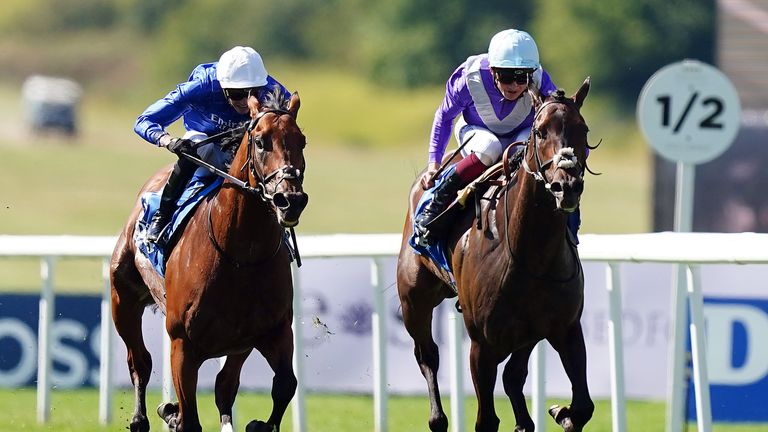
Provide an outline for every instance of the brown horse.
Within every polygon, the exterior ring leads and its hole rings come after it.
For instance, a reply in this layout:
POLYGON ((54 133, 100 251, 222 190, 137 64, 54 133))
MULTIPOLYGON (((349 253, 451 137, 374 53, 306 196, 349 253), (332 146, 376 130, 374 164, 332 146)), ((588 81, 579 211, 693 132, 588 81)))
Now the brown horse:
MULTIPOLYGON (((284 245, 285 228, 295 226, 308 200, 301 187, 305 165, 303 151, 307 141, 295 122, 301 101, 295 92, 288 102, 274 100, 262 107, 254 96, 248 100, 252 120, 236 151, 229 174, 241 182, 226 180, 215 196, 203 201, 197 208, 167 259, 165 281, 161 278, 134 245, 134 228, 142 206, 137 202, 117 243, 111 262, 112 304, 114 325, 127 347, 127 361, 135 393, 135 409, 130 424, 130 431, 149 431, 146 413, 146 387, 150 377, 152 362, 143 340, 141 320, 145 306, 156 304, 166 315, 166 329, 171 341, 171 368, 178 403, 160 405, 158 413, 174 432, 200 431, 196 400, 198 369, 206 359, 228 356, 215 380, 215 402, 220 413, 222 430, 232 430, 232 409, 238 389, 241 367, 254 347, 263 355, 274 372, 272 388, 273 409, 267 422, 250 421, 246 431, 277 431, 286 409, 295 392, 297 381, 292 368, 293 344, 292 340, 293 292, 289 250, 284 245)), ((161 189, 170 171, 170 165, 152 177, 142 188, 142 192, 161 189)))
POLYGON ((522 389, 528 372, 527 363, 534 346, 545 338, 558 352, 573 389, 572 404, 567 407, 551 407, 550 413, 566 432, 581 431, 595 410, 586 383, 586 355, 580 319, 583 305, 583 274, 576 247, 568 237, 566 223, 567 213, 577 210, 583 188, 583 178, 588 151, 587 126, 579 110, 589 90, 588 77, 573 97, 567 99, 561 91, 544 99, 532 91, 535 113, 531 136, 525 146, 521 169, 507 176, 503 187, 489 188, 482 201, 479 228, 473 214, 464 213, 445 237, 457 290, 452 288, 447 274, 422 255, 415 253, 407 241, 412 235, 413 212, 422 192, 417 181, 412 187, 397 268, 397 281, 404 323, 415 344, 415 357, 428 386, 431 412, 428 425, 432 431, 447 431, 448 421, 441 404, 437 378, 439 355, 431 330, 433 309, 446 298, 458 297, 471 344, 470 365, 478 406, 475 429, 479 431, 498 431, 499 423, 494 406, 493 395, 498 365, 508 357, 503 376, 504 389, 511 402, 516 420, 516 432, 533 432, 534 425, 528 411, 522 389))

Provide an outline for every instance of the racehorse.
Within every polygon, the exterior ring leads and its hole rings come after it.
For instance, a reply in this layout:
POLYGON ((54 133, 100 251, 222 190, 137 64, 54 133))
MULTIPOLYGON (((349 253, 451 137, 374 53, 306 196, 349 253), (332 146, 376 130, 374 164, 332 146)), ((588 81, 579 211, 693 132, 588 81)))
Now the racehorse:
MULTIPOLYGON (((284 242, 285 229, 296 225, 308 199, 302 185, 305 163, 303 152, 307 140, 295 122, 301 101, 295 92, 288 100, 269 100, 262 106, 255 96, 248 97, 251 122, 239 143, 229 170, 230 180, 225 180, 215 196, 203 201, 194 212, 167 259, 164 281, 137 248, 133 239, 136 221, 141 211, 140 202, 135 206, 113 252, 110 271, 113 321, 127 348, 127 361, 135 393, 135 408, 130 424, 130 431, 149 431, 149 423, 146 414, 146 389, 153 363, 143 341, 141 320, 145 307, 154 304, 166 315, 166 329, 171 341, 171 369, 178 402, 161 404, 157 411, 173 432, 201 431, 195 397, 199 368, 206 359, 228 356, 215 381, 215 401, 219 411, 222 431, 232 431, 232 409, 238 389, 241 367, 254 347, 264 356, 274 373, 272 388, 273 407, 268 421, 250 421, 247 432, 278 431, 285 411, 296 390, 297 382, 292 366, 293 344, 292 340, 293 290, 290 264, 291 254, 284 242)), ((142 192, 162 189, 170 171, 169 166, 153 176, 142 188, 142 192)))
POLYGON ((583 178, 589 146, 587 140, 588 127, 579 111, 591 85, 588 77, 576 93, 568 99, 561 90, 546 98, 531 89, 535 112, 531 135, 525 145, 520 169, 513 172, 508 168, 501 186, 489 186, 479 205, 479 224, 472 212, 463 213, 444 238, 455 283, 454 288, 447 272, 413 249, 408 242, 413 233, 413 214, 422 192, 418 181, 412 186, 397 269, 397 282, 405 327, 414 341, 414 354, 428 387, 430 403, 429 428, 433 431, 447 431, 448 421, 441 404, 437 376, 440 355, 431 330, 433 309, 446 298, 457 297, 471 344, 469 362, 478 404, 475 431, 497 431, 499 426, 493 399, 498 365, 508 357, 503 374, 504 389, 511 402, 516 420, 515 432, 533 432, 534 428, 523 393, 529 356, 537 343, 544 338, 554 347, 572 384, 573 396, 570 406, 550 408, 549 413, 566 432, 580 432, 592 415, 594 408, 586 382, 586 352, 580 320, 583 306, 583 272, 575 244, 566 229, 567 213, 577 210, 583 189, 583 178))

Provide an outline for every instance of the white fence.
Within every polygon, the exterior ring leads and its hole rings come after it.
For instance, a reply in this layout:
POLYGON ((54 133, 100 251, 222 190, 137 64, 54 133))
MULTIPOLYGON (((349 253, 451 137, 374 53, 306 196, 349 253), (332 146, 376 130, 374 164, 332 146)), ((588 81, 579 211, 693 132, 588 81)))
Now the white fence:
MULTIPOLYGON (((655 233, 650 234, 600 235, 582 234, 579 250, 582 261, 603 262, 606 266, 606 287, 610 301, 608 324, 613 431, 626 431, 621 310, 620 263, 664 263, 679 264, 677 278, 669 284, 675 291, 675 315, 674 336, 670 347, 669 410, 667 418, 667 432, 682 431, 684 410, 683 404, 684 356, 685 308, 689 304, 691 315, 690 326, 699 432, 712 430, 703 332, 702 297, 699 282, 699 264, 768 264, 768 234, 743 233, 738 234, 655 233)), ((43 286, 39 303, 38 370, 38 389, 37 412, 38 421, 47 422, 50 410, 50 335, 53 316, 54 269, 57 258, 88 257, 103 259, 102 329, 112 328, 108 274, 109 258, 116 239, 111 237, 40 236, 0 236, 0 258, 40 257, 43 286)), ((374 289, 373 334, 373 385, 375 426, 377 431, 387 431, 386 348, 382 335, 386 334, 381 260, 397 255, 401 237, 396 234, 374 234, 370 235, 341 235, 299 236, 299 247, 303 258, 367 257, 371 259, 371 278, 374 289)), ((455 431, 461 430, 464 423, 462 381, 463 362, 462 343, 463 324, 458 314, 452 317, 450 355, 452 426, 455 431)), ((100 401, 99 418, 103 424, 110 423, 112 407, 111 331, 101 331, 100 401)), ((307 431, 304 400, 301 326, 296 325, 300 319, 297 312, 294 324, 296 346, 294 364, 300 387, 293 402, 294 431, 307 431)), ((544 357, 541 343, 532 357, 533 405, 534 422, 542 424, 546 413, 544 405, 544 357)), ((301 271, 294 271, 297 304, 301 298, 301 271)), ((166 361, 162 372, 168 377, 169 366, 166 361)), ((300 305, 296 304, 294 310, 301 311, 300 305)), ((171 393, 169 384, 164 391, 171 393)))

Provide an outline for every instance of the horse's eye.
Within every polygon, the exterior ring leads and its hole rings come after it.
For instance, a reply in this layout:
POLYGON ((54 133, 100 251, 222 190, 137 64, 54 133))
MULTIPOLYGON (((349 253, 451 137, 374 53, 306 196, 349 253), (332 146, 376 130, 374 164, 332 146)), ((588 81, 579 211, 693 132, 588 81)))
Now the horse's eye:
POLYGON ((256 136, 252 136, 252 139, 253 143, 257 150, 262 151, 264 150, 264 144, 263 139, 261 135, 254 135, 256 136))
POLYGON ((540 139, 545 139, 546 137, 546 130, 537 129, 536 128, 535 133, 540 139))

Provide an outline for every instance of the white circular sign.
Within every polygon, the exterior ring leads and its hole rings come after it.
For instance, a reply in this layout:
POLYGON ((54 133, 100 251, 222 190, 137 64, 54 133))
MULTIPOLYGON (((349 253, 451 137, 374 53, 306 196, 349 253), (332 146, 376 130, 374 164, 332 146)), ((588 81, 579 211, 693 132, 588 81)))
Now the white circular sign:
POLYGON ((696 164, 710 161, 724 152, 732 143, 740 127, 741 110, 739 97, 732 83, 721 71, 710 65, 694 60, 684 60, 661 68, 647 81, 642 90, 637 104, 637 120, 641 130, 652 147, 662 156, 672 161, 696 164))

